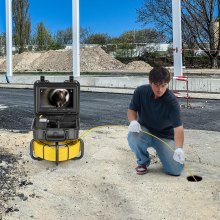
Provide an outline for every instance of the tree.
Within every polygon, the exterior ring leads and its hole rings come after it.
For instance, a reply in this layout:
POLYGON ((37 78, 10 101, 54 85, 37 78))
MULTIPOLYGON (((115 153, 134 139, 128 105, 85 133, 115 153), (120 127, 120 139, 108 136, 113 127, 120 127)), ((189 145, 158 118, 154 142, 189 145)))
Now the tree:
MULTIPOLYGON (((165 41, 165 36, 161 33, 160 33, 153 29, 144 29, 140 30, 132 30, 124 32, 123 34, 116 38, 112 38, 110 42, 111 44, 112 45, 108 45, 106 51, 110 51, 111 52, 115 51, 117 54, 117 56, 135 56, 136 51, 140 51, 139 52, 139 54, 143 53, 143 51, 147 48, 142 49, 138 48, 138 44, 143 44, 160 43, 165 41)), ((147 45, 148 51, 151 50, 155 50, 155 46, 147 45)))
MULTIPOLYGON (((61 30, 57 31, 56 35, 55 37, 57 42, 62 45, 71 44, 72 42, 72 28, 70 27, 65 30, 61 30)), ((91 33, 90 29, 86 28, 80 28, 80 43, 86 43, 87 37, 88 39, 91 35, 91 33)))
POLYGON ((68 28, 65 30, 59 30, 56 35, 55 38, 57 42, 58 43, 62 45, 71 44, 72 42, 72 28, 68 28))
POLYGON ((29 8, 29 1, 27 0, 13 0, 12 3, 12 11, 13 21, 14 33, 13 31, 15 45, 18 46, 19 50, 19 53, 22 53, 25 49, 25 47, 29 42, 31 30, 31 25, 30 16, 28 12, 29 8))
POLYGON ((84 42, 85 44, 87 40, 92 34, 92 33, 90 29, 91 28, 87 28, 81 27, 80 30, 80 43, 84 44, 84 42))
POLYGON ((220 0, 198 0, 196 1, 188 0, 183 2, 184 13, 182 13, 182 20, 185 25, 189 30, 191 35, 198 47, 202 49, 206 53, 209 58, 211 63, 211 67, 217 67, 217 56, 219 55, 220 45, 220 35, 216 38, 216 33, 219 29, 219 25, 215 30, 215 23, 220 21, 217 21, 217 16, 220 16, 220 0), (214 13, 216 8, 218 11, 218 15, 214 13))
POLYGON ((172 34, 172 0, 144 0, 144 4, 141 8, 137 10, 137 21, 140 22, 144 23, 145 25, 150 24, 154 24, 157 28, 157 30, 164 31, 162 32, 166 33, 167 37, 171 38, 172 34))
POLYGON ((95 44, 104 45, 110 42, 111 37, 106 34, 93 34, 91 35, 87 38, 85 39, 85 43, 90 44, 95 44))
POLYGON ((6 44, 6 35, 7 34, 4 33, 0 34, 0 56, 4 55, 5 54, 6 44))
POLYGON ((53 44, 53 40, 51 35, 45 26, 41 21, 37 26, 36 41, 37 46, 37 50, 41 51, 44 50, 48 50, 51 44, 53 44))
POLYGON ((122 34, 118 39, 123 43, 160 43, 165 41, 165 37, 164 34, 157 31, 153 29, 145 29, 141 30, 134 30, 128 31, 122 34))
MULTIPOLYGON (((210 64, 212 68, 217 66, 217 56, 219 55, 220 45, 220 41, 219 26, 220 22, 218 18, 220 17, 220 0, 182 0, 182 17, 183 39, 183 43, 194 45, 201 49, 206 53, 210 60, 210 64)), ((172 0, 145 0, 142 9, 137 10, 138 16, 138 21, 145 24, 154 23, 156 27, 165 33, 165 31, 171 40, 172 33, 172 0)))

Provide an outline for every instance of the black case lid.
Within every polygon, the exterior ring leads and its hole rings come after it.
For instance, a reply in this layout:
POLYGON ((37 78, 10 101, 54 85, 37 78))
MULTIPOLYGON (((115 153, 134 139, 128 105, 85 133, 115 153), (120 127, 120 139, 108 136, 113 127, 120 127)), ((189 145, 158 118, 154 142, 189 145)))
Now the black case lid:
POLYGON ((79 114, 80 94, 80 86, 79 82, 75 80, 74 81, 72 77, 71 76, 69 81, 59 82, 50 82, 46 80, 44 80, 44 77, 41 77, 41 80, 35 82, 34 85, 34 102, 35 114, 42 114, 47 115, 54 114, 58 115, 65 114, 79 114))

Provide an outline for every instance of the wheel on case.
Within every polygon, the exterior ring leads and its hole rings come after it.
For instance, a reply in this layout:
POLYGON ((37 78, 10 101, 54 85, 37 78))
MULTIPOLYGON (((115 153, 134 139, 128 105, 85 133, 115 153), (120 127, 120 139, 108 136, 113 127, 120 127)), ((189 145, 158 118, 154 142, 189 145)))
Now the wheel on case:
POLYGON ((82 158, 84 154, 84 143, 82 139, 79 139, 80 143, 80 156, 72 158, 71 160, 77 160, 82 158))
POLYGON ((43 159, 35 156, 33 151, 33 147, 34 139, 32 139, 30 143, 30 155, 32 159, 40 161, 43 160, 43 159))

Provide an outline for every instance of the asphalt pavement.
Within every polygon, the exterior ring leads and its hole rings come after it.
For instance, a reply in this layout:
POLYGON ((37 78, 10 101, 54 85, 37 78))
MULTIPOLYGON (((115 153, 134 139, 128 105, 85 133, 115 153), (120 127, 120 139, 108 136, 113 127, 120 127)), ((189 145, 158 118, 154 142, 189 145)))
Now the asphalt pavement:
MULTIPOLYGON (((84 130, 101 125, 128 125, 127 116, 127 109, 132 96, 133 95, 127 94, 95 93, 94 92, 80 92, 80 120, 81 129, 84 130)), ((21 132, 27 132, 31 130, 31 124, 35 115, 34 110, 34 94, 33 89, 22 89, 0 88, 0 129, 17 130, 21 132)), ((190 99, 190 108, 186 108, 186 99, 178 99, 181 106, 183 123, 186 129, 193 129, 215 131, 220 131, 220 100, 200 99, 190 99)))

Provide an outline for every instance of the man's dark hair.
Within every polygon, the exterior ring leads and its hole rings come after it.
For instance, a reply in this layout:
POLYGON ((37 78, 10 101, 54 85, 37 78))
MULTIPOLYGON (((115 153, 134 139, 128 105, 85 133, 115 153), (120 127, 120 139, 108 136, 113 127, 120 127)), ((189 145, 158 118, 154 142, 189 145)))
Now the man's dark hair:
POLYGON ((149 76, 149 81, 151 81, 151 82, 156 84, 157 83, 169 83, 171 78, 170 73, 166 68, 162 67, 155 67, 150 71, 149 76))

